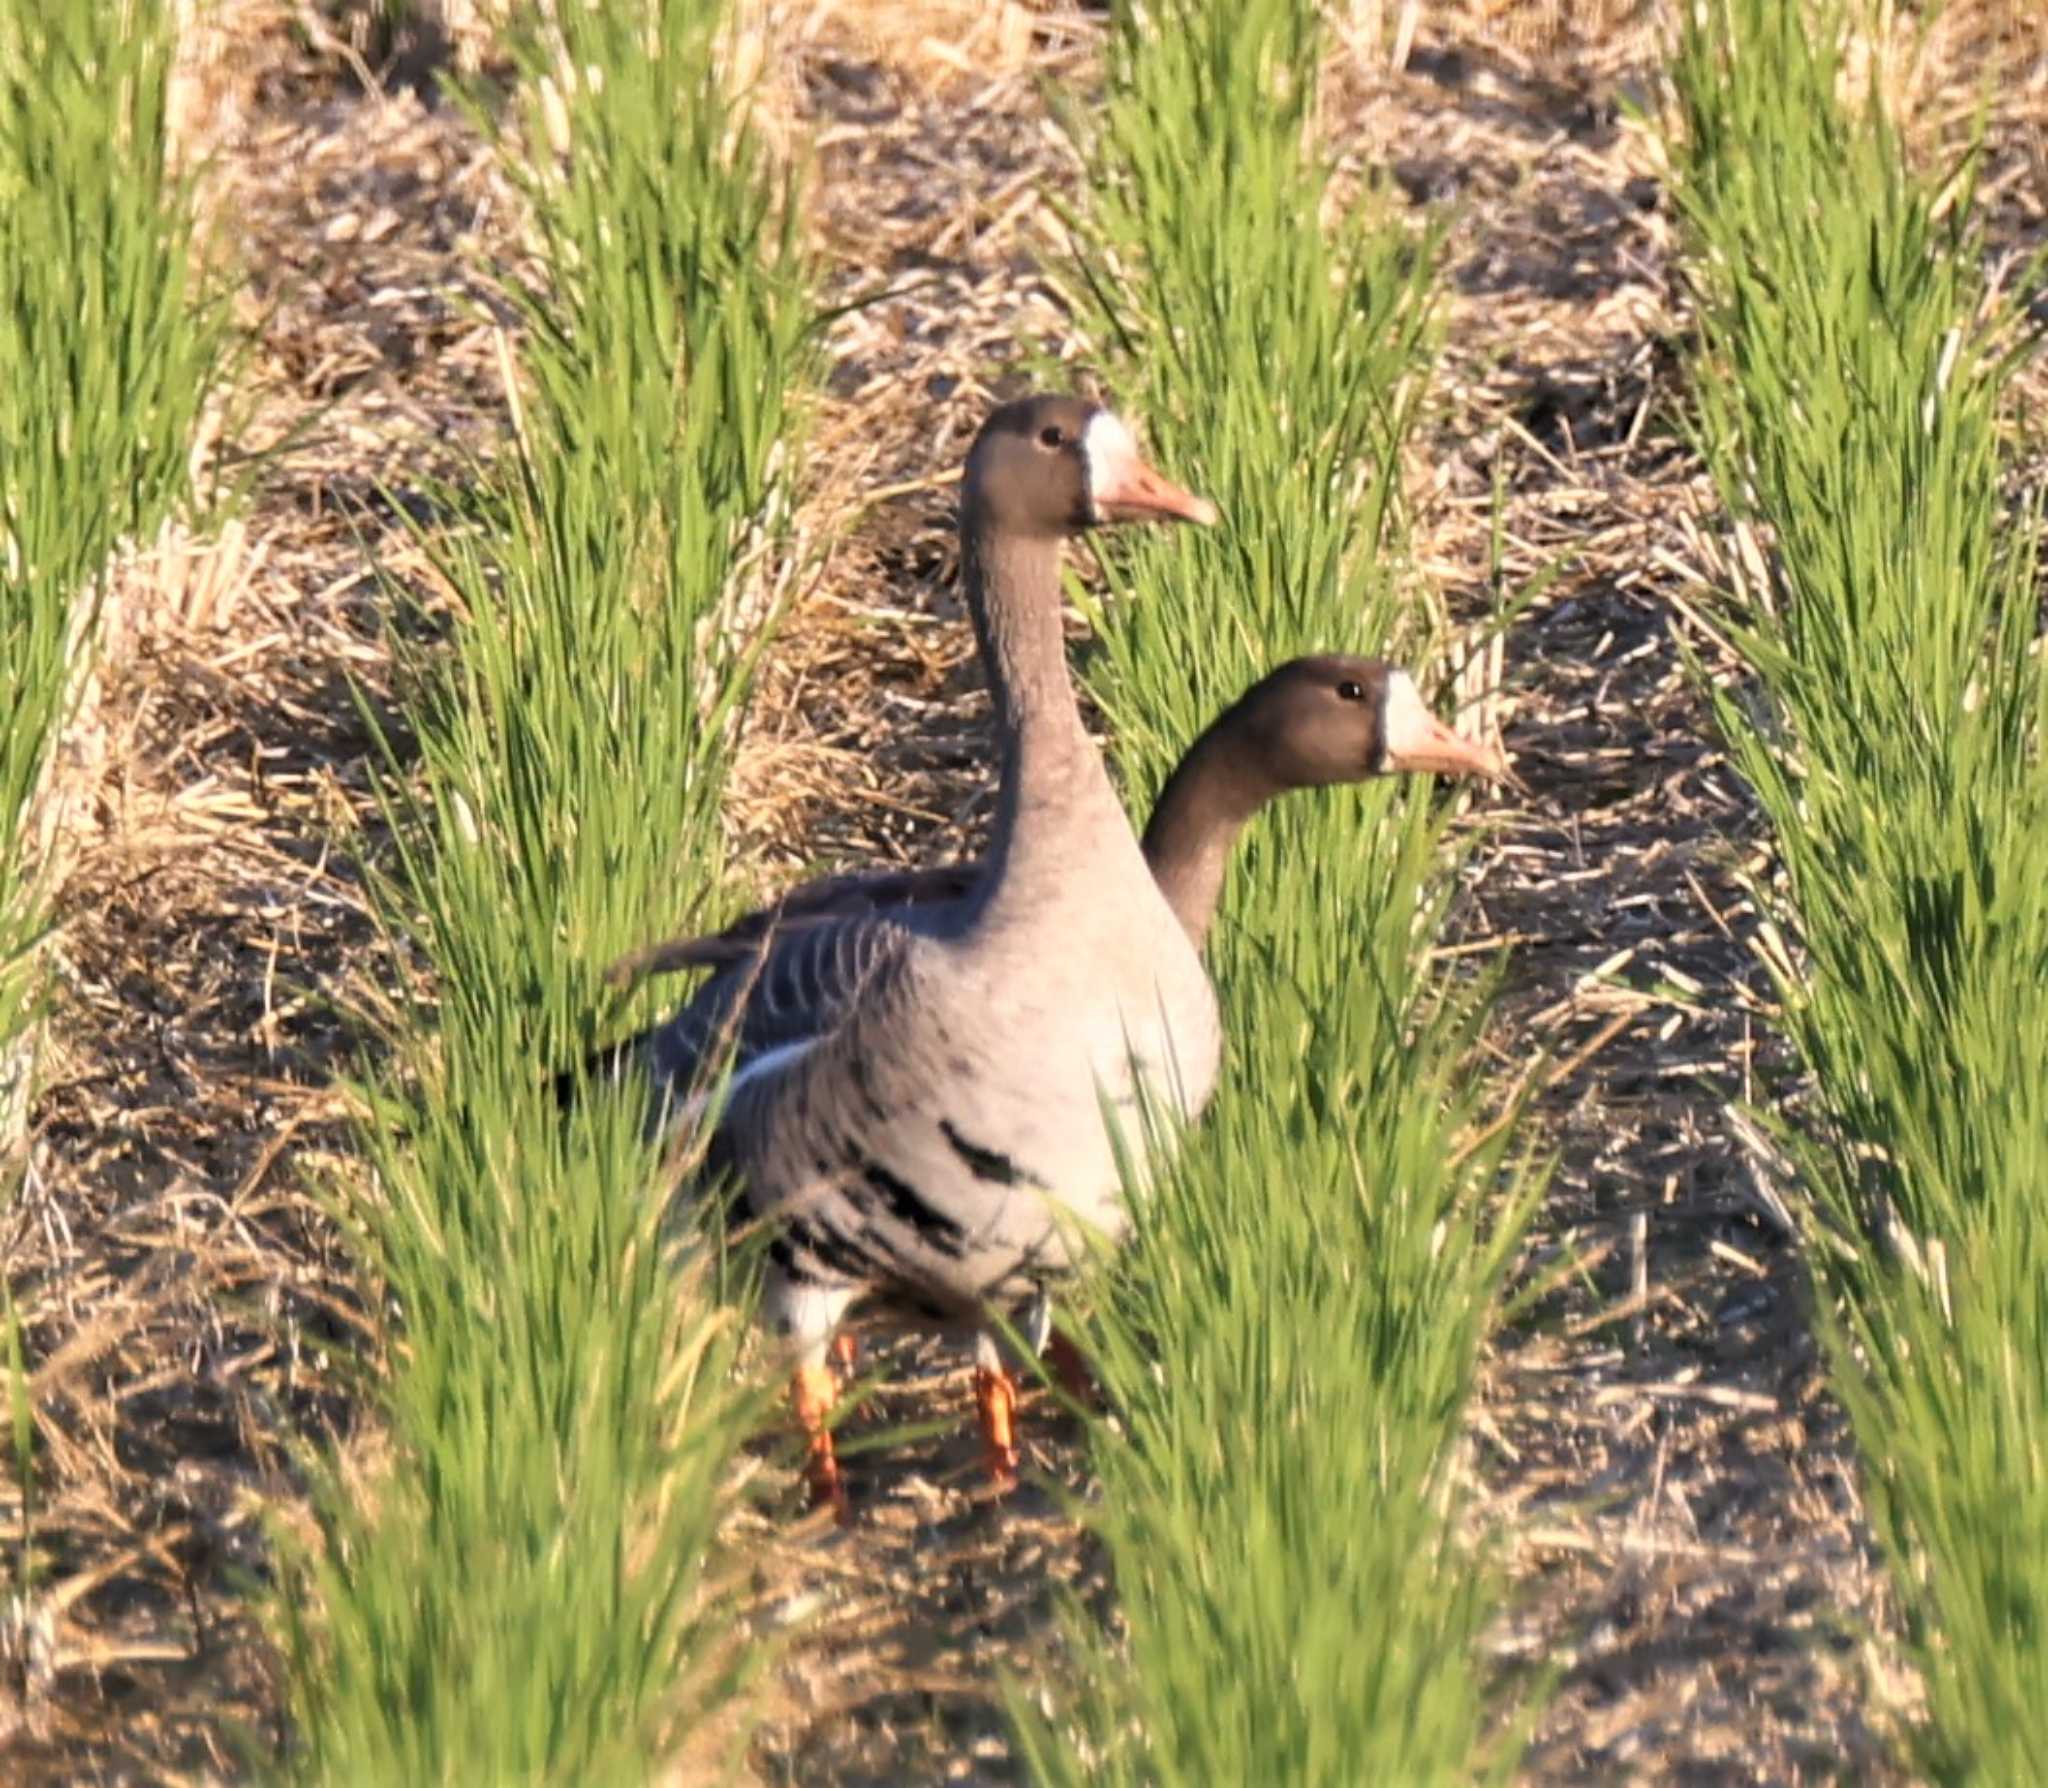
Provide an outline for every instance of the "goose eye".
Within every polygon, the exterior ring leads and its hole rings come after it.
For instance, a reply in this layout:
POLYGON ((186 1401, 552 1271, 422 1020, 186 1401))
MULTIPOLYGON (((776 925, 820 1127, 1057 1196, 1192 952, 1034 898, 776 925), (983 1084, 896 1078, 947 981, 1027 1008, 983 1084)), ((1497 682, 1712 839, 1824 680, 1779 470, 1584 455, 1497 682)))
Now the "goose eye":
POLYGON ((1047 424, 1039 433, 1039 441, 1048 448, 1060 448, 1067 443, 1067 434, 1058 424, 1047 424))
POLYGON ((1364 691, 1360 683, 1353 680, 1345 680, 1338 685, 1336 692, 1340 699, 1347 701, 1363 701, 1364 691))

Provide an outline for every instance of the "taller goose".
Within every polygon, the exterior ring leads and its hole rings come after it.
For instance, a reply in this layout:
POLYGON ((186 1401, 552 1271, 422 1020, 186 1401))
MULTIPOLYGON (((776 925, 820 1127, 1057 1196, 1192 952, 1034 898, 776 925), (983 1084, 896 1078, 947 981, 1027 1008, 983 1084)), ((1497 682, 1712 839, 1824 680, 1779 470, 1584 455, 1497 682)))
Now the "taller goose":
MULTIPOLYGON (((938 907, 858 911, 770 944, 756 960, 713 978, 639 1049, 673 1110, 694 1108, 704 1061, 733 1050, 708 1164, 733 1174, 746 1209, 771 1223, 763 1317, 794 1349, 796 1413, 811 1435, 813 1487, 828 1500, 843 1494, 825 1419, 837 1391, 827 1360, 832 1336, 854 1300, 871 1294, 926 1320, 972 1326, 1029 1304, 1067 1266, 1077 1235, 1122 1232, 1121 1182, 1103 1107, 1133 1108, 1142 1086, 1195 1112, 1215 1082, 1221 1037, 1213 994, 1194 945, 1155 882, 1075 703, 1061 627, 1060 553, 1064 539, 1105 523, 1150 519, 1213 523, 1216 511, 1145 464, 1119 418, 1077 398, 1043 396, 1004 405, 987 420, 967 456, 960 501, 962 579, 993 701, 1001 764, 995 823, 986 859, 965 899, 938 907)), ((1006 1421, 1001 1373, 982 1373, 984 1428, 1006 1421)))

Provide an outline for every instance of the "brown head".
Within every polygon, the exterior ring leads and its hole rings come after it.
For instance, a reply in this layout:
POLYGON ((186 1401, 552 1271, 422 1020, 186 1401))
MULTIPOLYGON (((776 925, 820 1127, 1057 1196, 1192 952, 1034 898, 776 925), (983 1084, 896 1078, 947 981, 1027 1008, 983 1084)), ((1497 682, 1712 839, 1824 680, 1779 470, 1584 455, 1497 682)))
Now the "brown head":
POLYGON ((1383 661, 1345 655, 1317 655, 1293 659, 1259 680, 1214 727, 1276 789, 1325 785, 1406 772, 1499 777, 1504 767, 1496 752, 1443 726, 1426 707, 1408 673, 1383 661))
POLYGON ((1445 728, 1427 709, 1407 672, 1378 660, 1340 654, 1291 659, 1257 682, 1195 741, 1162 791, 1145 832, 1143 849, 1167 902, 1198 949, 1206 936, 1221 892, 1229 851, 1245 823, 1265 804, 1288 790, 1350 782, 1403 771, 1500 776, 1504 768, 1496 753, 1445 728))
POLYGON ((1004 404, 987 419, 970 450, 964 474, 963 510, 971 522, 1014 537, 1047 538, 1074 534, 1105 523, 1143 519, 1178 519, 1209 525, 1217 519, 1214 505, 1174 485, 1144 462, 1125 424, 1103 407, 1071 396, 1041 395, 1004 404))

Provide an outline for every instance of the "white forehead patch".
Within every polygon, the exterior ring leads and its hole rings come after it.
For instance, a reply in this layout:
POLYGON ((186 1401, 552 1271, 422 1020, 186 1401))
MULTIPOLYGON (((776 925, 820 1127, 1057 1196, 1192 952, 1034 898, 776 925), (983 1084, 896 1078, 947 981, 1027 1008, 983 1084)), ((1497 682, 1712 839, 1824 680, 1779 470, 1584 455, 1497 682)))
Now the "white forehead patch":
POLYGON ((1424 703, 1410 675, 1404 670, 1392 669, 1386 679, 1383 724, 1383 742, 1386 753, 1395 758, 1424 748, 1435 734, 1436 724, 1434 717, 1424 703))
POLYGON ((1082 438, 1083 458, 1087 471, 1090 507, 1094 507, 1098 490, 1113 489, 1122 481, 1122 475, 1138 462, 1137 446, 1127 426, 1109 410, 1097 410, 1084 427, 1082 438))

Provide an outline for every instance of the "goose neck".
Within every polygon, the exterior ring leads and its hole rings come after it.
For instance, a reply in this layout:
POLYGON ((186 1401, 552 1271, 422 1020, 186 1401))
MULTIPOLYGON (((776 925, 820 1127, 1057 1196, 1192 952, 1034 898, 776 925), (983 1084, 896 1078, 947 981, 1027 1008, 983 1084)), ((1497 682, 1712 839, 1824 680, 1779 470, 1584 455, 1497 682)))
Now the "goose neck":
POLYGON ((1197 948, 1202 946, 1217 909, 1232 850, 1248 821, 1280 791, 1273 780, 1244 750, 1228 728, 1219 722, 1205 731, 1183 757, 1156 802, 1143 839, 1143 853, 1169 906, 1197 948))
POLYGON ((1143 873, 1130 827, 1077 709, 1061 625, 1058 537, 1016 536, 974 526, 971 512, 962 540, 969 602, 994 703, 1002 772, 981 911, 992 922, 1007 913, 1049 914, 1109 869, 1105 857, 1127 858, 1131 869, 1143 873))
POLYGON ((1082 736, 1066 659, 1060 612, 1060 542, 1056 536, 1014 536, 983 527, 969 527, 964 538, 969 603, 994 704, 996 728, 1007 760, 1021 745, 1040 752, 1048 745, 1082 736))

